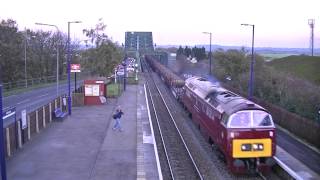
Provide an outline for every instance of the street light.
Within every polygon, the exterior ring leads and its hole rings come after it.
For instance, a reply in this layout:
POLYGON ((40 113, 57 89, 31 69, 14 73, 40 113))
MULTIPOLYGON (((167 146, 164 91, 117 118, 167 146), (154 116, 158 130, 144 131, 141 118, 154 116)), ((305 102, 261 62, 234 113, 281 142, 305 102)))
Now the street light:
POLYGON ((70 21, 72 22, 68 22, 68 33, 67 48, 68 52, 67 59, 68 65, 67 69, 68 73, 68 112, 70 116, 71 114, 71 89, 70 72, 71 67, 70 66, 70 60, 71 62, 70 57, 70 24, 73 23, 81 23, 81 21, 70 21))
POLYGON ((254 35, 255 25, 253 24, 240 24, 243 26, 252 26, 252 48, 251 57, 250 72, 249 90, 249 98, 251 101, 253 94, 253 87, 254 71, 253 67, 254 65, 254 35))
MULTIPOLYGON (((28 87, 27 78, 27 40, 28 42, 27 31, 25 27, 24 36, 24 65, 25 81, 25 85, 26 89, 28 87)), ((30 36, 33 37, 37 37, 35 36, 30 36)))
MULTIPOLYGON (((57 43, 56 51, 57 57, 56 67, 57 65, 56 69, 57 67, 56 74, 56 93, 58 98, 59 94, 59 43, 57 43)), ((59 35, 59 31, 60 32, 58 27, 56 25, 41 23, 34 23, 37 25, 41 25, 55 27, 57 31, 58 36, 59 35)))
POLYGON ((4 147, 4 143, 3 122, 2 105, 2 72, 3 72, 0 65, 0 157, 1 177, 2 180, 7 180, 6 169, 5 154, 4 147))
POLYGON ((25 40, 24 45, 24 54, 25 68, 24 67, 25 75, 25 87, 27 88, 28 87, 27 80, 27 70, 26 65, 27 67, 26 59, 27 61, 26 54, 27 56, 26 50, 27 52, 27 46, 26 48, 27 44, 27 32, 25 27, 25 32, 24 36, 25 40))
POLYGON ((205 34, 209 34, 210 36, 210 45, 209 60, 209 75, 211 75, 211 70, 212 62, 212 58, 211 55, 212 57, 211 53, 212 55, 211 49, 212 35, 212 33, 210 32, 202 32, 205 34))

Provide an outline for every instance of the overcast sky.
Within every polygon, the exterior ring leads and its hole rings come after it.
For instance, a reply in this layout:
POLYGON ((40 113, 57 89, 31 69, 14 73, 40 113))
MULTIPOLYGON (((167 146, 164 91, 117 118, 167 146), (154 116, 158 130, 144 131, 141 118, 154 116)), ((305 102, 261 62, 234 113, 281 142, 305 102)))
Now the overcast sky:
POLYGON ((222 45, 239 45, 250 46, 251 42, 252 28, 239 25, 243 23, 255 24, 255 45, 261 47, 309 47, 310 28, 307 20, 311 18, 315 19, 315 47, 320 49, 320 29, 317 25, 320 21, 320 0, 314 0, 206 0, 85 0, 25 0, 0 0, 0 18, 3 19, 11 18, 17 21, 20 29, 25 27, 33 29, 40 29, 51 30, 48 28, 34 25, 35 22, 54 24, 58 26, 61 31, 67 32, 67 21, 81 20, 83 24, 72 24, 71 29, 72 38, 85 39, 82 33, 82 29, 93 27, 97 23, 99 18, 103 18, 104 23, 107 25, 106 33, 115 41, 123 44, 126 31, 152 31, 155 43, 161 45, 166 45, 170 44, 179 45, 187 45, 204 44, 209 43, 209 36, 202 33, 204 31, 212 32, 213 36, 212 43, 222 45))

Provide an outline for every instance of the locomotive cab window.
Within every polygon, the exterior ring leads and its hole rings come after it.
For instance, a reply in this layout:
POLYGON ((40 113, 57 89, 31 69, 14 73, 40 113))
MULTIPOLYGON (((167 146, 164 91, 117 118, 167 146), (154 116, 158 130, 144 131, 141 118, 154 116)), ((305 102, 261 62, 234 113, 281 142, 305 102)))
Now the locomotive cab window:
POLYGON ((222 118, 221 123, 226 126, 227 126, 228 121, 229 117, 228 115, 224 113, 222 116, 222 118))
POLYGON ((251 124, 251 116, 250 118, 251 114, 250 111, 241 111, 243 112, 238 112, 232 115, 230 119, 231 119, 229 123, 229 126, 235 128, 250 128, 251 124))
POLYGON ((256 127, 268 127, 273 126, 273 123, 270 115, 267 113, 263 111, 254 111, 253 114, 253 126, 256 127))
POLYGON ((235 113, 230 116, 228 123, 228 127, 233 128, 259 128, 274 127, 274 124, 271 115, 264 111, 256 110, 247 110, 245 111, 240 111, 235 113))

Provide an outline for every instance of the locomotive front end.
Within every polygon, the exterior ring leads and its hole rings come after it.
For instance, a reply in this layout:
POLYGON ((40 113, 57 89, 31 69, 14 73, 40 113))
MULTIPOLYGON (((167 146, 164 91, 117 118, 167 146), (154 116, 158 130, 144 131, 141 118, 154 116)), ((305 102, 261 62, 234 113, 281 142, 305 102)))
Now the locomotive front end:
POLYGON ((270 170, 270 168, 274 163, 273 157, 275 154, 276 149, 275 134, 275 127, 272 118, 270 114, 264 111, 260 110, 246 110, 242 111, 238 111, 230 116, 228 124, 229 142, 229 147, 228 149, 230 157, 230 164, 233 166, 230 168, 236 172, 264 172, 270 170))

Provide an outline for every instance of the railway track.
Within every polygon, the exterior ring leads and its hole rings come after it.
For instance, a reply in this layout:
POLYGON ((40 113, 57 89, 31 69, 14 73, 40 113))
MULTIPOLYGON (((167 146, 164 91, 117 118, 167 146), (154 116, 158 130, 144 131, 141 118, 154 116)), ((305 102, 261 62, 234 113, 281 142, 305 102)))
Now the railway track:
MULTIPOLYGON (((157 143, 162 141, 162 137, 164 134, 171 133, 167 126, 177 126, 180 131, 180 136, 183 136, 185 140, 185 144, 189 147, 189 152, 193 157, 194 161, 197 165, 199 170, 202 175, 202 179, 281 179, 273 174, 270 176, 265 177, 261 174, 253 176, 241 175, 235 175, 229 172, 225 164, 212 149, 212 147, 206 141, 198 130, 189 118, 187 114, 182 107, 174 97, 171 92, 171 90, 164 85, 163 82, 159 76, 153 72, 143 63, 144 68, 145 76, 148 81, 148 86, 151 90, 148 94, 148 98, 151 105, 150 99, 153 98, 153 101, 160 98, 166 102, 166 109, 170 109, 171 117, 165 117, 165 119, 169 119, 173 118, 176 120, 175 125, 165 125, 165 129, 169 131, 162 132, 162 135, 155 130, 155 136, 157 143), (156 92, 160 90, 161 94, 155 94, 151 89, 154 84, 157 84, 156 92), (149 95, 152 94, 152 97, 149 95)), ((157 146, 159 154, 160 161, 163 177, 163 179, 174 179, 171 174, 171 172, 174 172, 174 168, 168 166, 168 162, 163 145, 158 144, 157 146)), ((153 121, 158 118, 158 122, 156 123, 153 122, 154 128, 163 117, 163 111, 156 113, 158 104, 155 102, 154 107, 150 105, 150 110, 153 121)), ((195 179, 190 176, 185 174, 181 177, 176 177, 176 179, 195 179)), ((181 153, 179 149, 176 149, 174 154, 181 153)), ((184 162, 178 162, 179 166, 184 166, 184 162)), ((175 138, 174 136, 169 138, 175 138)))
MULTIPOLYGON (((171 179, 204 179, 188 148, 183 138, 167 105, 163 97, 156 84, 150 76, 145 79, 147 79, 147 85, 150 96, 151 104, 155 117, 156 123, 156 127, 160 136, 161 142, 161 150, 162 150, 166 160, 162 162, 162 170, 165 166, 166 172, 162 174, 165 176, 164 179, 170 178, 171 179)), ((145 69, 149 71, 148 66, 144 65, 145 69)))

